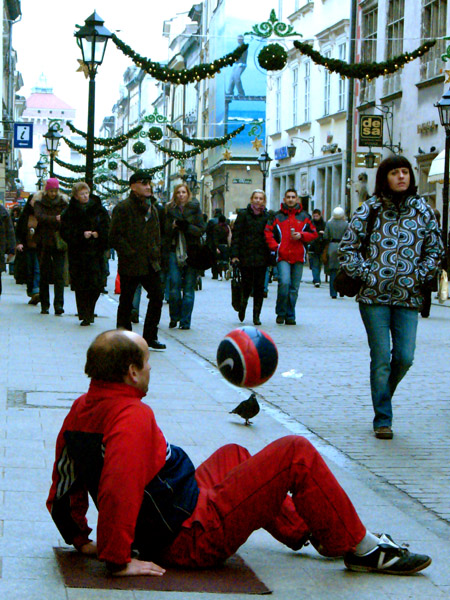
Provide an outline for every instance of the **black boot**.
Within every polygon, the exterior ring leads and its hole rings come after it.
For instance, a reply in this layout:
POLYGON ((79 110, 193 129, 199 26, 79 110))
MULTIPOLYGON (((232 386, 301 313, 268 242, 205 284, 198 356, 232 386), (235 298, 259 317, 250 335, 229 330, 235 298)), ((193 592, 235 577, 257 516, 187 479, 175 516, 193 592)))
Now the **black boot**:
POLYGON ((240 322, 243 322, 245 318, 245 316, 247 305, 248 300, 243 300, 241 306, 240 311, 239 309, 238 315, 240 322))
POLYGON ((261 311, 262 307, 262 299, 258 299, 254 298, 253 311, 253 321, 254 325, 261 325, 260 316, 261 311))

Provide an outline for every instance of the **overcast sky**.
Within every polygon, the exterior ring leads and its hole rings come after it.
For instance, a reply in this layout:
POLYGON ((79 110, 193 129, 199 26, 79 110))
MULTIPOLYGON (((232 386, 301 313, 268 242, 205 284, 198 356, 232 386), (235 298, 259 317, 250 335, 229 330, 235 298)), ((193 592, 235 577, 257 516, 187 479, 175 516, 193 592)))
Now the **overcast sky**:
MULTIPOLYGON (((195 0, 169 0, 165 2, 151 2, 147 0, 128 0, 119 3, 115 0, 21 0, 22 19, 13 26, 13 45, 18 55, 18 69, 22 75, 25 84, 18 94, 28 97, 43 72, 55 95, 77 110, 76 125, 83 130, 87 130, 88 81, 81 72, 76 72, 81 54, 74 37, 75 24, 81 25, 95 11, 105 22, 105 26, 141 55, 158 61, 168 59, 167 39, 162 36, 163 21, 190 10, 195 0)), ((119 96, 119 89, 125 69, 133 63, 109 40, 104 62, 99 68, 96 80, 96 132, 100 126, 104 116, 108 115, 119 96)))

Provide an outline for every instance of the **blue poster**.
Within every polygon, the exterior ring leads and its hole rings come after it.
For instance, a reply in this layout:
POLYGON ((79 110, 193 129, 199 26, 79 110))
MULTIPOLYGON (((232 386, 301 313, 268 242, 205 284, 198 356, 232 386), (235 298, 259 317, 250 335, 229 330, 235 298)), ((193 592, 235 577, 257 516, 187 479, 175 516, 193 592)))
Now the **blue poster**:
POLYGON ((33 123, 14 123, 14 148, 33 148, 33 123))

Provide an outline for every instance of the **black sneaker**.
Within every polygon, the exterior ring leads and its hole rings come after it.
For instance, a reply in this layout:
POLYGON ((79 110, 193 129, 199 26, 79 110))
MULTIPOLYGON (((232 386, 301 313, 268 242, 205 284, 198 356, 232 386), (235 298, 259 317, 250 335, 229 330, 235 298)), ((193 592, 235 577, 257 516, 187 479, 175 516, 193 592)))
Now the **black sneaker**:
POLYGON ((287 325, 296 325, 296 320, 291 318, 286 318, 285 323, 287 325))
POLYGON ((281 316, 277 316, 276 319, 276 323, 279 324, 284 324, 285 322, 285 318, 281 316))
POLYGON ((60 316, 64 313, 64 309, 60 308, 56 309, 55 310, 55 314, 56 316, 60 316))
POLYGON ((427 568, 431 563, 431 559, 429 556, 412 553, 407 549, 396 544, 388 534, 380 534, 377 547, 368 553, 362 556, 348 553, 344 557, 344 561, 345 565, 349 570, 361 572, 376 572, 389 574, 406 575, 412 574, 427 568))
POLYGON ((162 343, 161 344, 158 340, 154 340, 148 343, 148 345, 149 349, 155 351, 163 351, 166 349, 166 345, 162 343))
POLYGON ((49 309, 47 308, 41 308, 41 314, 49 314, 49 309))

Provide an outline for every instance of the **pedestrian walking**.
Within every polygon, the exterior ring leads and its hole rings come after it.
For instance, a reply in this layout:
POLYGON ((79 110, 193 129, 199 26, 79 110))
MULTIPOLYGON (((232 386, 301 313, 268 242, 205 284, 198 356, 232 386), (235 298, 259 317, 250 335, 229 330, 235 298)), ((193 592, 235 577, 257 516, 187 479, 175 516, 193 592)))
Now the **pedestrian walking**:
POLYGON ((129 197, 117 205, 113 211, 110 228, 110 244, 117 252, 121 291, 117 316, 117 326, 132 331, 131 315, 133 298, 137 287, 140 282, 147 293, 149 300, 144 324, 143 335, 150 349, 157 351, 164 351, 166 346, 158 340, 158 325, 160 320, 162 307, 162 296, 159 272, 161 268, 161 247, 160 230, 157 209, 151 204, 152 190, 151 178, 145 170, 138 170, 129 178, 130 190, 129 197))
POLYGON ((249 297, 253 292, 253 324, 261 325, 260 316, 264 298, 264 287, 266 271, 269 261, 269 251, 265 239, 264 233, 269 217, 266 207, 266 195, 263 190, 255 189, 252 194, 249 203, 246 209, 239 211, 233 226, 231 248, 231 262, 238 265, 242 275, 242 306, 238 313, 240 322, 244 321, 249 297))
POLYGON ((50 178, 46 182, 44 191, 40 191, 35 194, 34 212, 38 223, 35 234, 39 259, 40 275, 39 294, 41 306, 41 314, 48 314, 50 306, 50 282, 53 281, 54 287, 54 310, 56 317, 64 314, 64 274, 67 246, 60 236, 61 214, 68 206, 68 197, 59 191, 59 181, 55 178, 50 178))
POLYGON ((0 203, 0 296, 2 292, 2 284, 1 280, 2 272, 6 270, 6 263, 12 261, 14 257, 16 243, 13 225, 9 214, 5 207, 0 203), (7 255, 7 259, 5 261, 5 255, 7 255))
POLYGON ((24 262, 26 270, 26 286, 27 294, 30 299, 28 304, 37 305, 40 300, 39 293, 40 273, 36 239, 35 234, 38 222, 34 213, 35 195, 30 195, 17 223, 16 231, 17 245, 16 250, 18 255, 23 253, 24 262))
POLYGON ((323 240, 326 245, 327 269, 329 276, 329 286, 330 296, 333 300, 337 298, 337 293, 334 287, 334 281, 340 265, 338 257, 338 251, 339 245, 347 229, 348 225, 344 209, 338 205, 333 211, 331 219, 327 222, 323 236, 323 240))
POLYGON ((308 245, 308 254, 309 262, 313 277, 313 283, 316 288, 320 288, 321 282, 322 256, 324 245, 323 236, 326 224, 324 220, 320 209, 314 209, 312 213, 312 222, 319 236, 308 245))
POLYGON ((437 274, 443 256, 443 245, 435 215, 425 200, 417 195, 413 169, 409 161, 403 156, 393 156, 382 161, 377 170, 374 195, 360 206, 355 212, 339 247, 339 257, 342 267, 348 276, 361 279, 361 286, 356 298, 367 334, 370 351, 370 378, 372 401, 375 413, 373 424, 376 438, 392 439, 392 399, 398 385, 413 363, 418 319, 418 315, 423 303, 423 286, 430 284, 437 274), (372 223, 368 240, 365 239, 368 223, 372 223), (362 243, 368 245, 364 256, 360 252, 362 243))
POLYGON ((197 269, 189 264, 189 254, 194 252, 200 245, 200 239, 206 231, 206 225, 198 200, 192 199, 191 192, 186 184, 182 183, 175 186, 171 200, 166 207, 166 213, 164 247, 168 249, 169 257, 169 309, 170 319, 169 328, 175 328, 179 323, 179 329, 184 330, 190 329, 193 309, 195 300, 195 292, 198 273, 197 269))
POLYGON ((306 257, 306 245, 319 237, 308 214, 303 208, 295 188, 286 190, 280 210, 276 213, 272 221, 268 223, 265 229, 265 236, 268 247, 272 252, 276 252, 278 279, 278 287, 276 307, 276 324, 296 325, 296 315, 295 310, 298 294, 303 272, 303 267, 306 257))
POLYGON ((81 326, 89 326, 94 320, 95 306, 104 285, 103 277, 104 254, 108 247, 109 217, 99 198, 91 195, 90 187, 84 182, 77 182, 72 189, 72 196, 68 207, 61 215, 61 235, 68 245, 69 270, 71 287, 75 294, 78 316, 81 326))

